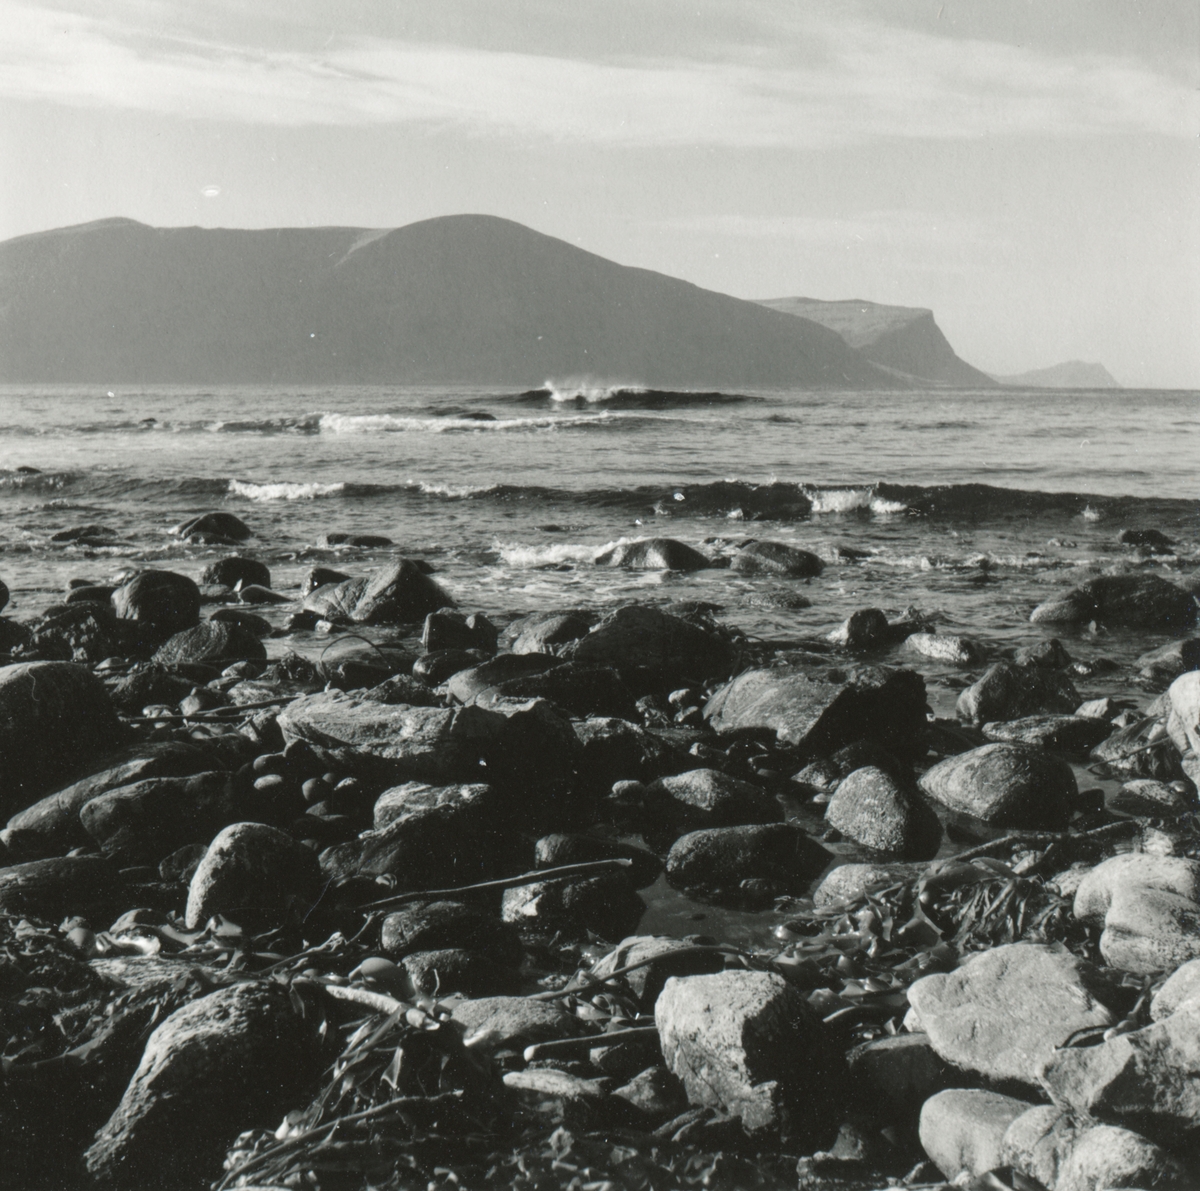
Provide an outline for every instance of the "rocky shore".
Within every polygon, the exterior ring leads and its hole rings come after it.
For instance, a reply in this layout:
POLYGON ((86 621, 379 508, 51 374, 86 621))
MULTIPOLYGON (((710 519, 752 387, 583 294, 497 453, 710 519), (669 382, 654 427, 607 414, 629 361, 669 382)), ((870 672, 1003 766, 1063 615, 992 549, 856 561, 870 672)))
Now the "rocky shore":
MULTIPOLYGON (((17 1187, 384 1189, 461 1187, 882 1189, 887 1186, 1066 1191, 1200 1186, 1200 644, 1196 587, 1138 566, 1114 569, 1026 612, 1047 633, 1041 644, 1010 650, 944 632, 916 609, 892 618, 867 606, 823 636, 770 641, 744 635, 708 603, 552 610, 489 619, 414 558, 351 575, 315 567, 298 590, 276 591, 261 560, 229 552, 197 577, 153 569, 73 580, 62 601, 31 620, 0 622, 0 942, 2 1184, 17 1187), (1136 701, 1114 666, 1072 660, 1070 642, 1084 628, 1171 639, 1138 660, 1136 701), (702 934, 644 932, 647 910, 671 895, 713 910, 702 934), (923 671, 936 664, 961 674, 955 716, 934 715, 923 671), (719 933, 724 913, 764 924, 754 945, 719 933), (1084 699, 1075 683, 1112 673, 1112 695, 1084 699)), ((738 551, 732 570, 805 581, 823 570, 815 554, 763 540, 738 551)), ((213 512, 176 527, 180 537, 236 550, 251 534, 235 516, 213 512)), ((689 546, 656 538, 625 549, 610 565, 650 569, 692 566, 689 546)))

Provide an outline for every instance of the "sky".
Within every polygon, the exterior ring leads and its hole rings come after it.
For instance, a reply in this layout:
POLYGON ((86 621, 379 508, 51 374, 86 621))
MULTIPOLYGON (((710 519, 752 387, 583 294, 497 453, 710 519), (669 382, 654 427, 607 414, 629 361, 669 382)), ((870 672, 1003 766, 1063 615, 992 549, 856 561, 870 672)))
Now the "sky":
POLYGON ((447 213, 482 212, 510 218, 624 264, 644 266, 738 297, 854 298, 929 308, 960 356, 985 371, 1008 375, 1073 359, 1101 362, 1127 387, 1200 388, 1200 4, 1188 0, 362 0, 0 0, 0 239, 120 215, 160 227, 397 226, 447 213))

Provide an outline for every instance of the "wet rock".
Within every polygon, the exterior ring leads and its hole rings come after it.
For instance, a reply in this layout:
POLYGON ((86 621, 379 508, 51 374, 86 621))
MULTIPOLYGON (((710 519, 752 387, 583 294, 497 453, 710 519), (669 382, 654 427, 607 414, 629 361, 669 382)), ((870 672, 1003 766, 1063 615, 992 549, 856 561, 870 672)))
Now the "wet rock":
POLYGON ((10 619, 0 617, 0 654, 10 654, 14 651, 18 651, 30 641, 32 636, 31 630, 26 626, 10 619))
POLYGON ((746 574, 765 574, 799 578, 819 577, 823 570, 824 564, 818 556, 807 551, 781 543, 764 541, 755 541, 746 544, 734 556, 730 565, 732 570, 746 574))
POLYGON ((28 626, 31 636, 15 650, 21 660, 71 661, 91 666, 114 654, 126 652, 127 639, 110 606, 95 602, 84 602, 53 607, 28 626))
POLYGON ((1138 719, 1124 727, 1116 730, 1092 750, 1089 759, 1104 766, 1111 773, 1129 778, 1145 777, 1169 782, 1182 776, 1180 752, 1169 735, 1162 733, 1158 721, 1138 719))
POLYGON ((981 661, 985 655, 983 647, 971 639, 955 635, 919 632, 909 635, 904 642, 904 650, 932 660, 961 665, 975 664, 981 661))
POLYGON ((516 620, 501 634, 500 645, 515 654, 554 653, 558 648, 587 634, 600 618, 600 614, 584 609, 573 609, 559 612, 550 611, 534 613, 516 620))
POLYGON ((619 939, 634 932, 647 907, 627 874, 620 870, 591 877, 553 879, 505 890, 502 898, 501 917, 506 922, 544 934, 561 933, 578 935, 586 931, 609 940, 619 939))
POLYGON ((344 532, 333 532, 322 535, 318 545, 328 548, 344 546, 360 548, 386 548, 394 545, 393 540, 383 535, 369 534, 355 534, 344 532))
POLYGON ((1162 985, 1151 1001, 1150 1014, 1152 1020, 1159 1021, 1171 1015, 1187 1002, 1200 999, 1200 957, 1186 962, 1177 968, 1162 985))
POLYGON ((880 609, 869 608, 856 610, 835 630, 828 634, 827 638, 832 644, 848 650, 865 652, 886 648, 891 644, 888 622, 885 614, 880 609))
POLYGON ((96 796, 82 806, 79 817, 84 828, 105 855, 125 865, 156 865, 161 859, 185 844, 209 841, 224 826, 245 817, 248 800, 239 796, 229 773, 211 772, 188 777, 147 778, 96 796))
POLYGON ((72 771, 95 760, 120 743, 123 733, 107 691, 94 675, 79 665, 63 662, 36 662, 0 667, 0 815, 10 815, 29 806, 71 775, 72 771))
POLYGON ((116 589, 110 599, 117 619, 132 622, 136 639, 142 648, 147 650, 162 643, 175 634, 198 624, 201 601, 198 587, 190 578, 167 571, 148 570, 140 572, 116 589))
POLYGON ((1029 618, 1036 623, 1063 623, 1084 624, 1094 621, 1116 627, 1168 631, 1182 634, 1196 622, 1198 608, 1195 600, 1189 592, 1152 573, 1135 573, 1099 576, 1069 591, 1063 596, 1038 605, 1029 618))
POLYGON ((599 790, 608 791, 616 781, 629 780, 646 782, 667 774, 691 768, 696 760, 666 740, 634 723, 618 717, 590 717, 573 725, 581 745, 580 776, 583 781, 599 790))
POLYGON ((1174 544, 1171 539, 1157 529, 1124 529, 1118 534, 1117 541, 1121 544, 1138 550, 1142 550, 1150 553, 1169 553, 1173 551, 1174 544))
POLYGON ((453 1020, 463 1029, 465 1042, 486 1052, 504 1049, 522 1050, 527 1046, 559 1038, 573 1038, 582 1036, 586 1030, 581 1020, 552 1003, 535 1001, 523 997, 496 996, 464 1001, 455 1006, 452 1013, 453 1020))
POLYGON ((1085 876, 1075 895, 1074 913, 1079 920, 1104 924, 1100 942, 1100 951, 1108 963, 1119 970, 1145 974, 1172 971, 1200 953, 1200 861, 1145 853, 1127 853, 1106 859, 1085 876))
POLYGON ((491 961, 513 966, 520 963, 523 950, 516 932, 496 915, 463 903, 445 899, 415 901, 404 904, 387 914, 381 926, 381 947, 389 956, 402 957, 414 952, 433 952, 451 949, 485 952, 491 956, 491 961))
POLYGON ((914 671, 884 667, 864 667, 851 672, 848 682, 825 682, 814 679, 799 665, 747 671, 716 691, 703 711, 712 728, 722 735, 759 727, 775 730, 779 742, 825 755, 860 739, 876 740, 903 758, 924 752, 923 736, 926 722, 924 680, 914 671))
POLYGON ((377 685, 363 692, 363 697, 372 701, 392 705, 402 705, 424 707, 444 707, 443 700, 418 679, 407 675, 393 675, 377 685))
POLYGON ((832 870, 821 882, 813 893, 814 903, 818 906, 828 906, 843 901, 854 901, 867 892, 903 881, 907 883, 916 880, 929 866, 923 861, 911 863, 858 863, 844 864, 832 870))
MULTIPOLYGON (((624 683, 616 670, 607 667, 583 666, 568 662, 545 671, 506 680, 477 694, 473 701, 482 706, 488 706, 497 698, 542 698, 574 717, 602 716, 625 717, 636 714, 636 701, 633 693, 624 683)), ((461 676, 457 674, 451 681, 451 689, 461 676)))
POLYGON ((460 671, 477 666, 486 660, 480 651, 446 650, 439 650, 421 657, 413 664, 412 675, 431 687, 437 687, 460 671))
POLYGON ((454 700, 465 705, 471 703, 478 696, 491 689, 500 689, 512 681, 538 674, 564 664, 559 659, 539 654, 522 655, 510 654, 499 654, 484 662, 455 672, 447 684, 447 692, 454 700))
POLYGON ((186 907, 187 929, 198 929, 214 915, 249 908, 282 912, 294 908, 302 914, 313 906, 322 884, 321 870, 315 854, 278 828, 259 823, 241 822, 224 827, 214 838, 191 880, 186 907))
POLYGON ((542 837, 535 844, 535 867, 546 868, 613 859, 628 859, 631 863, 625 871, 636 888, 644 888, 654 883, 663 870, 663 862, 653 853, 644 848, 599 836, 570 833, 554 833, 542 837))
POLYGON ((1072 754, 1086 755, 1113 732, 1111 724, 1101 718, 1071 715, 1035 715, 1007 721, 985 723, 982 729, 984 736, 989 740, 1046 749, 1072 754))
POLYGON ((617 947, 594 964, 589 975, 601 981, 620 969, 642 964, 619 978, 618 987, 628 988, 644 1011, 651 1011, 668 978, 711 974, 724 969, 724 956, 716 949, 700 950, 672 937, 644 935, 624 938, 617 947))
POLYGON ((964 1171, 976 1176, 1000 1166, 1004 1135, 1011 1123, 1031 1107, 1027 1102, 986 1090, 954 1088, 938 1093, 925 1102, 921 1109, 919 1134, 922 1148, 948 1179, 955 1179, 964 1171))
POLYGON ((192 878, 208 850, 205 844, 197 843, 183 846, 164 858, 158 865, 159 876, 164 881, 190 884, 192 878))
POLYGON ((1170 682, 1182 674, 1200 669, 1200 638, 1193 637, 1168 643, 1137 658, 1134 665, 1138 667, 1141 677, 1158 682, 1170 682))
POLYGON ((222 511, 215 511, 195 516, 178 524, 171 529, 171 533, 182 538, 199 540, 205 544, 221 544, 225 542, 240 543, 254 536, 252 530, 236 515, 222 511))
POLYGON ((941 1058, 924 1033, 904 1033, 875 1039, 854 1047, 847 1056, 851 1087, 865 1103, 882 1106, 888 1114, 899 1120, 915 1119, 925 1101, 938 1092, 961 1084, 964 1074, 941 1058))
POLYGON ((575 770, 579 745, 569 722, 542 701, 495 704, 486 709, 478 707, 449 708, 393 706, 336 691, 298 697, 281 712, 277 721, 286 741, 305 740, 327 767, 395 784, 411 780, 442 784, 486 779, 532 783, 568 780, 575 770))
POLYGON ((276 1125, 281 1112, 303 1100, 306 1087, 320 1069, 313 1027, 294 1007, 288 987, 273 981, 239 983, 216 991, 175 1011, 151 1035, 140 1063, 120 1103, 85 1155, 88 1172, 98 1184, 129 1188, 190 1185, 197 1171, 217 1171, 227 1144, 240 1129, 276 1125))
POLYGON ((152 661, 167 668, 188 664, 205 664, 223 668, 238 661, 249 660, 265 661, 266 651, 258 636, 237 624, 209 620, 174 635, 156 652, 152 661))
POLYGON ((427 653, 441 649, 480 649, 486 652, 495 652, 497 645, 497 629, 483 613, 476 613, 469 615, 451 610, 443 609, 430 613, 425 620, 422 633, 422 646, 427 653))
POLYGON ((1063 644, 1056 637, 1018 648, 1014 656, 1015 664, 1022 667, 1031 666, 1042 669, 1061 670, 1069 668, 1073 663, 1071 656, 1063 644))
POLYGON ((145 778, 194 774, 214 767, 211 752, 193 744, 171 742, 140 745, 100 762, 96 772, 40 800, 11 818, 2 836, 12 855, 32 859, 64 854, 74 848, 90 845, 91 840, 80 823, 80 809, 94 797, 145 778))
POLYGON ((675 688, 728 674, 735 657, 732 645, 718 633, 653 608, 639 605, 627 605, 606 616, 585 635, 562 647, 558 653, 563 659, 590 666, 610 666, 618 671, 627 683, 637 688, 644 682, 675 688))
POLYGON ((0 579, 0 610, 7 606, 10 596, 9 590, 6 584, 0 579))
POLYGON ((112 699, 117 708, 129 715, 140 715, 143 707, 154 705, 174 706, 190 692, 194 683, 188 678, 157 663, 139 663, 124 677, 118 680, 111 688, 112 699))
POLYGON ((919 784, 926 795, 941 805, 999 827, 1060 829, 1066 825, 1079 792, 1074 774, 1066 762, 1046 752, 996 742, 947 758, 930 769, 921 777, 919 784))
POLYGON ((400 559, 363 577, 319 588, 304 598, 303 607, 334 623, 393 624, 421 622, 429 613, 454 605, 453 599, 411 559, 400 559))
POLYGON ((317 566, 310 569, 302 579, 300 590, 302 599, 306 598, 321 587, 337 585, 351 579, 349 575, 331 568, 317 566))
POLYGON ((335 689, 352 690, 376 686, 393 676, 410 674, 416 659, 415 655, 402 648, 386 645, 376 645, 349 636, 333 643, 322 652, 319 673, 335 689))
POLYGON ((1136 779, 1123 784, 1118 792, 1107 802, 1110 809, 1125 815, 1148 817, 1172 817, 1190 812, 1195 809, 1194 800, 1170 785, 1151 779, 1136 779))
POLYGON ((1095 970, 1060 945, 1016 943, 972 955, 953 972, 923 977, 911 986, 908 994, 913 1017, 942 1059, 993 1080, 1012 1080, 1037 1088, 1039 1069, 1077 1030, 1114 1025, 1116 1016, 1099 998, 1106 991, 1095 970))
POLYGON ((666 865, 668 881, 676 888, 735 888, 744 880, 764 880, 780 890, 799 890, 820 873, 829 862, 830 854, 796 826, 784 823, 738 826, 698 830, 682 836, 671 846, 666 865))
POLYGON ((1065 674, 1036 665, 999 662, 992 665, 977 682, 963 691, 957 701, 956 712, 960 721, 978 724, 988 721, 1007 721, 1029 716, 1045 714, 1070 714, 1080 702, 1079 693, 1065 674))
POLYGON ((93 913, 107 909, 111 911, 124 886, 117 870, 108 860, 93 856, 73 856, 36 860, 0 868, 0 913, 38 918, 52 923, 83 908, 93 913))
POLYGON ((866 847, 902 859, 931 859, 938 851, 942 835, 940 822, 914 785, 901 783, 879 768, 865 767, 853 771, 839 785, 826 810, 825 819, 843 835, 866 847))
POLYGON ((1115 1123, 1172 1146, 1183 1141, 1193 1145, 1200 1126, 1200 1002, 1182 1005, 1174 1014, 1145 1028, 1112 1037, 1096 1046, 1065 1048, 1056 1052, 1043 1068, 1041 1082, 1056 1104, 1073 1112, 1103 1122, 1115 1123))
POLYGON ((620 544, 609 551, 598 554, 594 560, 596 565, 620 566, 631 569, 693 571, 707 568, 712 565, 709 558, 688 545, 670 538, 651 538, 620 544))
POLYGON ((275 630, 268 620, 244 608, 236 607, 221 607, 210 613, 208 618, 210 622, 232 624, 260 638, 268 636, 275 630))
POLYGON ((839 1059, 830 1054, 819 1020, 801 993, 775 973, 732 970, 715 974, 668 979, 656 1003, 655 1013, 665 1065, 682 1083, 692 1105, 716 1108, 739 1118, 746 1133, 757 1137, 818 1132, 835 1108, 843 1076, 839 1059))
POLYGON ((205 567, 200 577, 200 584, 205 585, 218 585, 235 588, 239 585, 257 585, 267 588, 271 588, 271 575, 269 567, 260 561, 236 555, 232 555, 217 560, 205 567))
POLYGON ((109 606, 111 612, 111 595, 116 590, 113 586, 89 584, 82 587, 74 588, 67 593, 64 602, 68 605, 78 603, 98 603, 109 606))
POLYGON ((703 828, 781 822, 784 818, 782 806, 772 795, 760 787, 712 769, 695 769, 687 772, 661 778, 647 786, 644 798, 646 811, 655 824, 655 833, 672 838, 687 830, 703 828))

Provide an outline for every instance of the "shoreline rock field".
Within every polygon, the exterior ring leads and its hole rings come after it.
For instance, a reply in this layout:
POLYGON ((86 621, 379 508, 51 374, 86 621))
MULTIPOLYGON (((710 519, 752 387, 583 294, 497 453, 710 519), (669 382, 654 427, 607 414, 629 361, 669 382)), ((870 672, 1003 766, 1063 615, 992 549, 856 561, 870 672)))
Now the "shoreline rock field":
MULTIPOLYGON (((359 575, 315 568, 298 588, 275 589, 239 518, 214 511, 171 532, 228 550, 196 577, 151 567, 73 585, 68 598, 26 621, 0 616, 0 1013, 5 1184, 32 1189, 353 1191, 451 1187, 913 1189, 963 1187, 981 1191, 1181 1191, 1200 1185, 1200 655, 1193 590, 1151 575, 1105 575, 1023 612, 1047 634, 1038 645, 1008 650, 935 628, 934 617, 865 607, 815 638, 770 640, 742 632, 713 605, 643 603, 483 614, 420 559, 396 556, 359 575), (1141 707, 1128 698, 1129 682, 1071 661, 1070 642, 1081 621, 1151 638, 1135 666, 1141 707), (926 675, 955 666, 954 706, 926 675)), ((739 576, 820 575, 816 556, 764 541, 729 567, 739 576)), ((700 566, 705 556, 662 536, 633 544, 603 564, 651 571, 700 566)))

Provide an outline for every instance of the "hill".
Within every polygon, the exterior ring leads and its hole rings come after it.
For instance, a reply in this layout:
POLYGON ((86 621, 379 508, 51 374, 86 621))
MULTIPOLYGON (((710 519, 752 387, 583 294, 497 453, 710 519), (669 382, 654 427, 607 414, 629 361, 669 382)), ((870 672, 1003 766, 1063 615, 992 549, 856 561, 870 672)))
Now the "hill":
POLYGON ((104 383, 344 383, 537 385, 583 379, 661 387, 896 387, 898 382, 821 325, 646 270, 623 266, 507 220, 481 214, 434 218, 389 231, 346 228, 243 230, 187 228, 157 229, 126 219, 111 219, 0 242, 0 381, 104 383))
POLYGON ((1045 368, 1014 375, 993 375, 995 380, 1004 386, 1034 388, 1118 389, 1123 386, 1100 364, 1077 361, 1070 361, 1045 368))
POLYGON ((779 311, 816 322, 838 333, 848 345, 873 362, 906 378, 933 385, 959 387, 994 387, 997 381, 959 358, 936 323, 931 310, 885 305, 861 300, 827 301, 798 297, 762 300, 760 304, 779 311))

